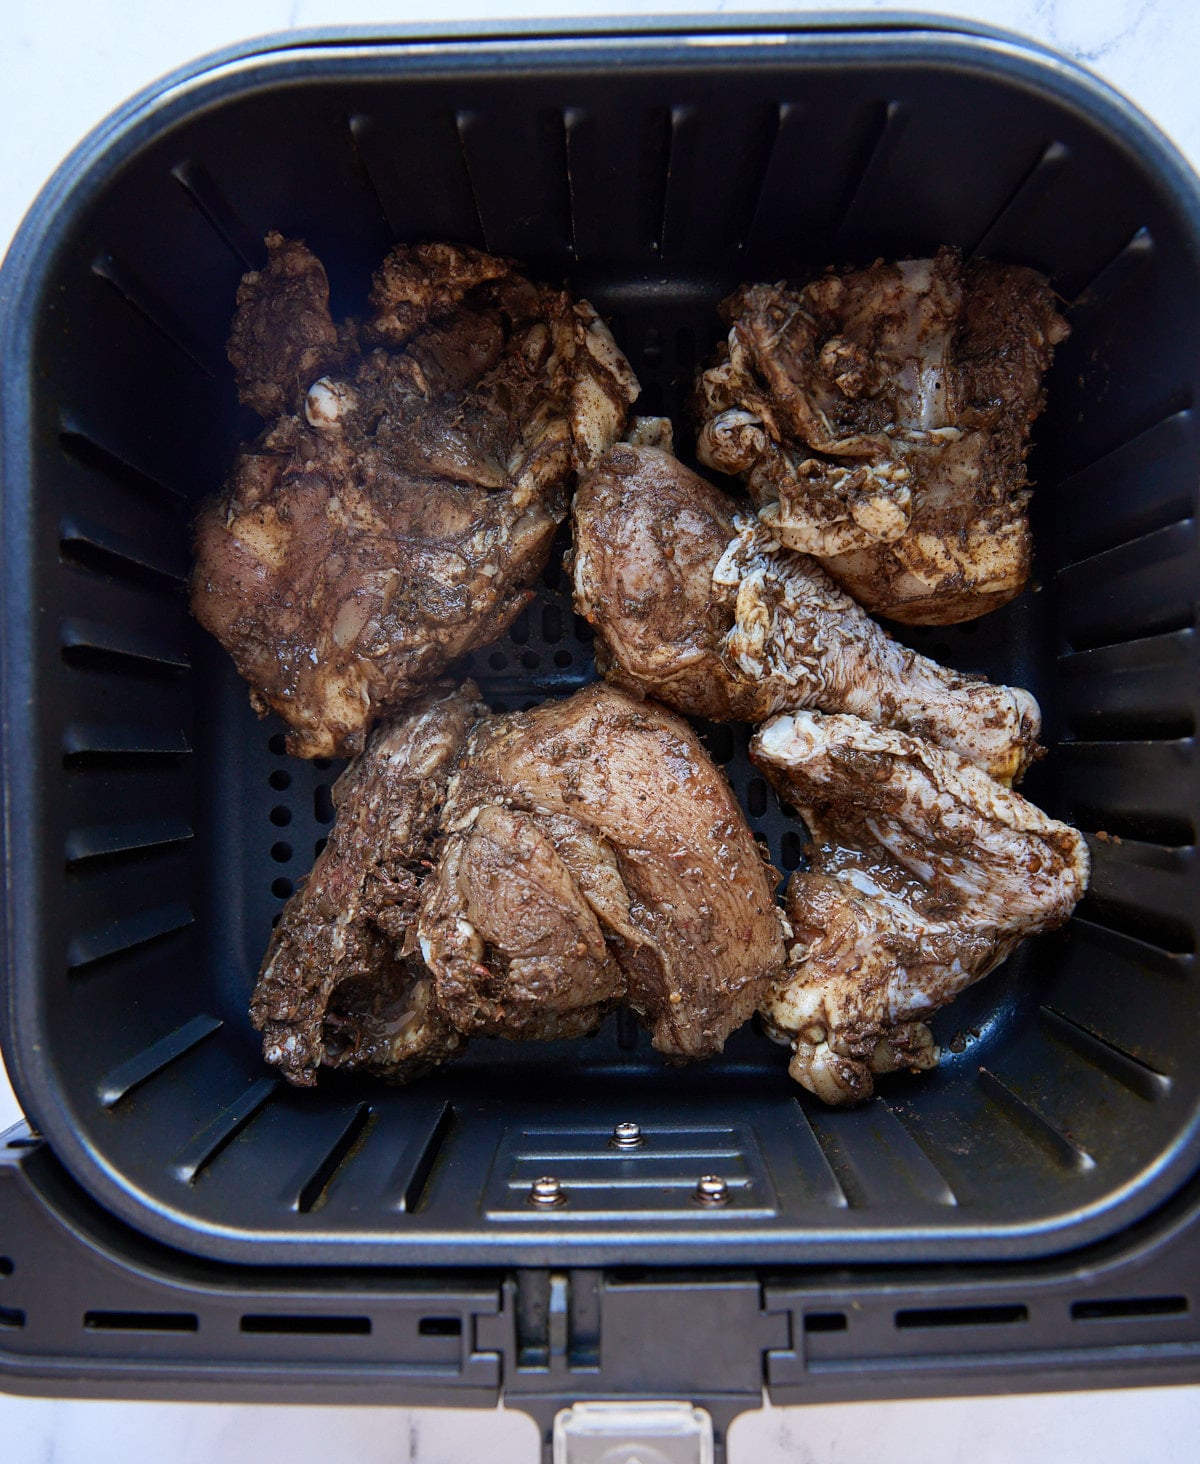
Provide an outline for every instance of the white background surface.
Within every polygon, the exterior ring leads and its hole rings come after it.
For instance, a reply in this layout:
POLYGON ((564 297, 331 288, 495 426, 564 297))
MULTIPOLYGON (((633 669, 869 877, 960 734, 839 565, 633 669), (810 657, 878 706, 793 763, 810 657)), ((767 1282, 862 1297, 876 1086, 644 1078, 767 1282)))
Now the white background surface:
MULTIPOLYGON (((157 77, 205 52, 244 38, 297 26, 530 16, 852 9, 849 3, 789 6, 768 0, 669 0, 596 3, 466 0, 424 4, 315 0, 60 0, 0 0, 0 251, 55 165, 103 115, 157 77)), ((0 1460, 13 1464, 255 1464, 286 1456, 290 1464, 466 1464, 538 1464, 536 1430, 524 1414, 427 1410, 237 1407, 68 1402, 0 1397, 0 1460)), ((878 1459, 890 1464, 1147 1464, 1200 1457, 1200 1387, 1022 1398, 827 1406, 771 1410, 739 1420, 731 1435, 731 1464, 853 1464, 878 1459)), ((1200 7, 1188 0, 960 0, 945 10, 1035 36, 1082 60, 1131 97, 1200 165, 1200 120, 1196 74, 1200 53, 1200 7)), ((0 1131, 20 1114, 0 1066, 0 1131)), ((858 0, 861 10, 913 10, 919 6, 858 0)))

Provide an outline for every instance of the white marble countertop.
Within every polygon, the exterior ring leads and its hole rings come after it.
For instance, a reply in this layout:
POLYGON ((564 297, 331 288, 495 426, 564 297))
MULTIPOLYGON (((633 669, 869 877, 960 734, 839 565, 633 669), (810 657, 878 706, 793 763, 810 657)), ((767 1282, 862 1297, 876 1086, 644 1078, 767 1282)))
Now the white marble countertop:
MULTIPOLYGON (((1200 54, 1200 8, 1185 0, 960 0, 947 6, 815 0, 792 6, 769 0, 591 0, 567 6, 558 0, 442 0, 434 5, 392 0, 217 0, 181 7, 152 0, 0 0, 6 40, 0 51, 0 103, 8 125, 0 129, 0 250, 5 249, 24 212, 56 164, 104 115, 158 76, 204 53, 248 37, 299 26, 578 14, 624 14, 935 9, 1008 28, 1050 44, 1088 65, 1141 106, 1200 168, 1200 109, 1196 101, 1196 59, 1200 54)), ((452 1464, 483 1457, 491 1464, 537 1464, 535 1426, 521 1413, 406 1409, 290 1408, 72 1402, 0 1396, 0 1457, 8 1464, 150 1464, 169 1457, 177 1464, 244 1464, 287 1455, 292 1464, 419 1464, 452 1464)), ((1131 1464, 1194 1456, 1200 1429, 1200 1386, 1099 1393, 773 1409, 738 1420, 730 1439, 731 1464, 846 1464, 879 1456, 891 1464, 1012 1464, 1131 1464)), ((0 1130, 19 1117, 19 1108, 0 1067, 0 1130)))

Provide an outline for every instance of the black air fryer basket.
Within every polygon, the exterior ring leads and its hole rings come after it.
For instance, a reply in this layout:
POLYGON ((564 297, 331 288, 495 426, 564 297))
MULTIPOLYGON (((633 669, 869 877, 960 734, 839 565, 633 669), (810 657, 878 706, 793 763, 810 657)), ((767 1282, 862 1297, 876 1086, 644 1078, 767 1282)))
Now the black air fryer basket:
MULTIPOLYGON (((573 1398, 673 1396, 705 1403, 722 1420, 759 1400, 821 1399, 1195 1379, 1200 1336, 1193 1285, 1200 1256, 1200 998, 1195 967, 1197 432, 1192 406, 1200 360, 1200 189, 1172 148, 1120 98, 1063 60, 1014 40, 915 21, 793 25, 778 18, 716 28, 595 24, 570 36, 520 28, 492 38, 290 37, 213 59, 127 105, 64 164, 25 223, 3 271, 3 618, 4 1056, 35 1133, 15 1132, 0 1163, 0 1384, 17 1390, 167 1396, 520 1403, 544 1421, 573 1398), (329 829, 334 766, 286 757, 279 723, 257 721, 228 658, 188 617, 189 518, 256 425, 238 406, 223 349, 237 283, 273 227, 304 238, 329 267, 335 315, 361 311, 370 273, 394 241, 447 237, 516 256, 535 278, 569 282, 607 317, 645 386, 640 411, 681 414, 692 373, 719 336, 716 302, 735 284, 952 245, 1047 272, 1071 322, 1035 433, 1035 579, 1016 603, 979 621, 906 635, 938 660, 1033 689, 1045 711, 1049 755, 1027 780, 1029 796, 1091 835, 1093 888, 1066 929, 1032 944, 937 1019, 946 1058, 936 1074, 887 1081, 867 1106, 831 1112, 788 1081, 785 1051, 746 1029, 709 1065, 671 1070, 624 1020, 570 1046, 477 1042, 464 1061, 405 1090, 336 1079, 293 1093, 264 1066, 245 1008, 272 922, 329 829), (528 1186, 548 1172, 567 1185, 568 1204, 537 1211, 528 1186), (729 1181, 727 1206, 693 1202, 703 1173, 729 1181), (609 1144, 619 1121, 641 1124, 636 1152, 609 1144)), ((574 617, 557 555, 508 637, 463 664, 498 710, 571 691, 595 676, 587 628, 574 617)), ((797 866, 802 835, 746 760, 747 728, 704 731, 780 868, 797 866)))

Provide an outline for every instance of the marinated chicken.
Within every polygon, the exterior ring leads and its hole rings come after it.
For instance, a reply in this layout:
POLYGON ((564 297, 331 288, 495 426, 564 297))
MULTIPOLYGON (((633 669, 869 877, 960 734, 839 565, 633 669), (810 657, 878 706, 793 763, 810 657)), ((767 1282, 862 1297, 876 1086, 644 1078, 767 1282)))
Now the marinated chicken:
POLYGON ((333 324, 325 269, 302 242, 267 236, 268 266, 243 278, 229 348, 241 399, 269 421, 261 438, 240 453, 225 491, 202 507, 196 526, 192 611, 232 654, 257 710, 278 712, 290 726, 289 751, 307 757, 359 751, 374 720, 399 708, 457 657, 502 633, 529 597, 525 587, 544 568, 573 474, 592 466, 620 433, 639 386, 607 328, 588 305, 523 279, 508 262, 465 247, 435 244, 396 248, 376 274, 366 321, 333 324))
POLYGON ((451 785, 442 820, 448 836, 420 918, 420 940, 441 1007, 460 1030, 552 1035, 587 1029, 611 1003, 624 999, 650 1030, 655 1048, 676 1059, 700 1058, 720 1051, 726 1036, 749 1017, 784 960, 781 924, 772 894, 776 875, 764 862, 731 790, 688 725, 663 709, 597 683, 566 700, 477 724, 451 785))
POLYGON ((312 1086, 319 1066, 354 1068, 400 1080, 413 1076, 454 1053, 463 1040, 437 1008, 432 983, 416 951, 415 929, 423 882, 435 851, 439 817, 449 778, 471 726, 485 711, 471 683, 454 692, 426 692, 399 720, 377 727, 333 787, 336 820, 305 884, 287 901, 266 953, 251 1004, 252 1025, 263 1034, 263 1057, 296 1086, 312 1086))
POLYGON ((662 709, 601 685, 527 712, 489 718, 469 683, 454 694, 428 693, 399 720, 377 727, 334 787, 337 820, 307 882, 287 904, 264 960, 250 1010, 268 1060, 296 1085, 312 1085, 319 1065, 358 1069, 402 1082, 460 1051, 473 1034, 545 1040, 583 1035, 618 1003, 627 1002, 651 1030, 656 1047, 676 1060, 710 1055, 750 1016, 784 962, 783 922, 772 898, 776 876, 763 861, 730 789, 686 724, 662 709))
POLYGON ((773 985, 761 1009, 770 1032, 792 1045, 791 1077, 829 1104, 852 1103, 872 1094, 874 1073, 936 1066, 939 1054, 925 1019, 1005 959, 1023 938, 1065 923, 1088 884, 1089 856, 1083 837, 952 752, 903 732, 870 726, 855 716, 800 713, 775 718, 758 731, 750 754, 802 815, 811 833, 810 867, 792 876, 785 905, 796 937, 789 966, 773 985))
POLYGON ((760 722, 777 712, 810 707, 829 712, 848 711, 873 722, 915 732, 976 762, 998 779, 1018 778, 1037 751, 1040 710, 1028 692, 953 672, 895 642, 808 556, 784 549, 746 504, 736 503, 663 451, 619 443, 580 484, 573 505, 575 607, 595 627, 597 665, 611 682, 701 718, 760 722))
POLYGON ((1023 588, 1031 565, 1026 460, 1031 425, 1044 405, 1042 378, 1068 331, 1045 277, 1027 268, 961 258, 957 250, 943 247, 935 257, 827 274, 801 287, 759 284, 739 288, 720 308, 730 331, 717 364, 700 376, 697 395, 702 424, 697 451, 705 466, 742 477, 763 519, 783 545, 820 558, 834 578, 869 610, 907 623, 946 624, 973 618, 1005 603, 1023 588))

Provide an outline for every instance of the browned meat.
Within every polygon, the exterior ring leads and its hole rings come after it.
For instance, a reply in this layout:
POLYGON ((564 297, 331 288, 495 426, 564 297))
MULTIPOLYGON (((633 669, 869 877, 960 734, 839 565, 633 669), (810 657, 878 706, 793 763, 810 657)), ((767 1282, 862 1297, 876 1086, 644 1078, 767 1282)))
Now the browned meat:
POLYGON ((1083 837, 961 758, 909 734, 870 726, 856 717, 802 712, 773 719, 755 737, 750 753, 804 818, 812 836, 811 864, 790 881, 786 907, 796 935, 790 966, 774 984, 761 1010, 769 1028, 795 1050, 788 1070, 797 1081, 828 1103, 850 1103, 871 1095, 875 1073, 935 1066, 939 1055, 924 1019, 1006 958, 1022 938, 1064 923, 1087 886, 1089 855, 1083 837))
POLYGON ((451 694, 435 692, 424 694, 400 720, 377 728, 334 786, 337 819, 306 883, 288 901, 265 956, 251 1004, 252 1022, 263 1034, 264 1057, 295 1085, 312 1086, 318 1066, 355 1068, 398 1079, 410 1077, 453 1053, 463 1040, 436 1008, 429 976, 415 950, 415 927, 422 883, 435 848, 439 816, 449 775, 471 725, 484 710, 471 683, 451 694))
POLYGON ((261 439, 240 454, 225 492, 204 505, 197 522, 192 602, 195 615, 230 651, 259 711, 276 710, 290 725, 289 750, 305 757, 357 751, 372 723, 437 678, 451 661, 502 632, 528 598, 525 587, 544 566, 573 473, 592 465, 621 432, 638 384, 607 329, 587 304, 527 282, 505 261, 449 244, 396 249, 377 273, 367 322, 337 331, 330 318, 324 269, 302 244, 271 234, 267 268, 243 280, 230 346, 242 399, 271 420, 261 439))
POLYGON ((765 521, 784 545, 819 557, 833 576, 869 610, 911 623, 945 624, 972 618, 1011 600, 1028 578, 1030 553, 1025 462, 1031 425, 1043 406, 1042 380, 1056 346, 1069 334, 1046 279, 1030 269, 977 260, 964 263, 957 250, 943 248, 933 257, 826 275, 799 288, 760 284, 738 289, 721 307, 731 330, 719 361, 699 378, 700 458, 709 467, 743 477, 765 521))
POLYGON ((781 927, 773 899, 774 872, 764 864, 731 790, 687 724, 653 704, 640 703, 605 685, 593 685, 568 699, 477 724, 451 785, 442 821, 448 837, 419 925, 422 950, 435 978, 438 1001, 459 1030, 505 1030, 510 1020, 525 1035, 583 1030, 614 1000, 625 998, 651 1030, 655 1047, 676 1059, 717 1053, 729 1033, 747 1019, 784 960, 781 927))
POLYGON ((426 693, 402 719, 378 727, 335 785, 336 822, 306 884, 287 904, 262 966, 250 1013, 264 1036, 264 1056, 296 1085, 312 1085, 319 1065, 358 1069, 403 1082, 456 1052, 472 1034, 548 1040, 584 1034, 620 1001, 627 1001, 651 1029, 658 1048, 677 1060, 711 1055, 751 1013, 784 962, 783 924, 773 901, 774 872, 765 865, 731 791, 687 725, 667 712, 601 685, 526 713, 487 718, 470 682, 455 693, 426 693))
POLYGON ((916 732, 975 761, 999 778, 1018 778, 1037 749, 1040 711, 1028 692, 949 671, 892 640, 810 557, 782 548, 746 504, 737 504, 661 450, 618 443, 582 482, 573 504, 575 606, 597 630, 596 662, 610 682, 655 697, 692 716, 760 722, 778 711, 814 707, 916 732))

